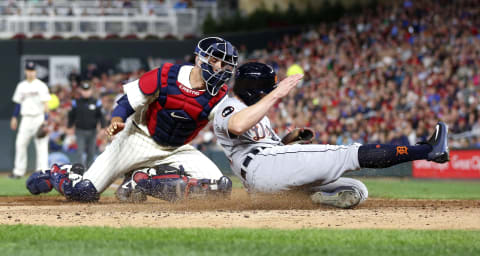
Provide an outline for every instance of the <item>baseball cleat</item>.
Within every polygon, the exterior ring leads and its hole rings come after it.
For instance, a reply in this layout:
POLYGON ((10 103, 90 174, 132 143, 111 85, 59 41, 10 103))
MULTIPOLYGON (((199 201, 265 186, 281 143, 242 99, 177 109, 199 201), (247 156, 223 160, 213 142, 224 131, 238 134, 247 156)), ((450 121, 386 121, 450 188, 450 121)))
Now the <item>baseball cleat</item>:
POLYGON ((311 199, 313 203, 328 205, 340 208, 348 209, 356 206, 361 202, 361 197, 358 191, 354 189, 346 189, 332 192, 324 192, 322 191, 316 192, 311 195, 311 199))
POLYGON ((432 146, 432 151, 428 155, 427 161, 432 161, 438 163, 444 163, 449 161, 448 135, 448 126, 442 122, 438 122, 435 127, 435 131, 428 141, 426 143, 432 146))

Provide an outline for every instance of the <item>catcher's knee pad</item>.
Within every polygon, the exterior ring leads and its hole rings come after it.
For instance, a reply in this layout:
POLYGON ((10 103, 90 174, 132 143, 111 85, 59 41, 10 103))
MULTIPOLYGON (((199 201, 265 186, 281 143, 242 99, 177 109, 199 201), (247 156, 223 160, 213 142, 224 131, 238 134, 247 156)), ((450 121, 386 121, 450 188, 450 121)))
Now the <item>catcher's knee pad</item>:
POLYGON ((48 170, 44 172, 43 171, 37 172, 32 173, 26 182, 26 187, 29 191, 32 194, 36 195, 42 193, 47 193, 51 191, 53 187, 50 181, 50 171, 48 170))

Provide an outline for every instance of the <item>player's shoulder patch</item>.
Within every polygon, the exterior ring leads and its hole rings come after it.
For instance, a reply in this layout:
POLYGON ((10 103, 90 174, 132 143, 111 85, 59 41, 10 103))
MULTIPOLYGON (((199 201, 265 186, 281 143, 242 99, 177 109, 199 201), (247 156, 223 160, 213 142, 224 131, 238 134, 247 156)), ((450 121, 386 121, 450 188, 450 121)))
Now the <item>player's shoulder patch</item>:
POLYGON ((234 107, 232 106, 229 106, 225 107, 222 111, 222 116, 225 117, 226 117, 234 112, 234 107))

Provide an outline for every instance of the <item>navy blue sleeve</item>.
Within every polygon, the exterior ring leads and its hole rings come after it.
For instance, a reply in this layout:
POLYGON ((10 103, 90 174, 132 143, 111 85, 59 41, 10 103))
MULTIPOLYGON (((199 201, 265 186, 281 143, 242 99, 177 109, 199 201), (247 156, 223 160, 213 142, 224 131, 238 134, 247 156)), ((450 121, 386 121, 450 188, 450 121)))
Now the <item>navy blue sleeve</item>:
POLYGON ((129 103, 127 95, 125 95, 121 97, 117 102, 118 105, 115 108, 112 113, 112 118, 115 117, 121 117, 124 122, 130 115, 131 115, 135 112, 129 103))
POLYGON ((16 103, 14 109, 13 113, 13 117, 18 117, 20 113, 21 105, 17 103, 17 105, 16 103))

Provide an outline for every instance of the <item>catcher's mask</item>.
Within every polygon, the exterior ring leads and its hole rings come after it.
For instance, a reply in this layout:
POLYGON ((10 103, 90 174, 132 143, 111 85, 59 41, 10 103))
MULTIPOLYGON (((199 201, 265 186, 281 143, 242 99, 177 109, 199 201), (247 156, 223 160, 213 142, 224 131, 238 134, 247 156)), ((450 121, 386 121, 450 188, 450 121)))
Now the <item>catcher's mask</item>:
POLYGON ((240 66, 236 73, 235 84, 233 90, 236 95, 241 98, 244 103, 249 106, 254 104, 260 100, 263 96, 269 93, 276 88, 277 77, 275 72, 271 66, 262 63, 254 62, 250 62, 240 66))
POLYGON ((237 65, 238 57, 237 51, 231 43, 219 37, 208 37, 199 41, 194 52, 199 58, 202 71, 202 77, 206 84, 206 90, 210 95, 215 96, 223 84, 227 82, 232 76, 237 65), (215 72, 211 63, 213 59, 212 58, 222 61, 222 68, 215 72))

